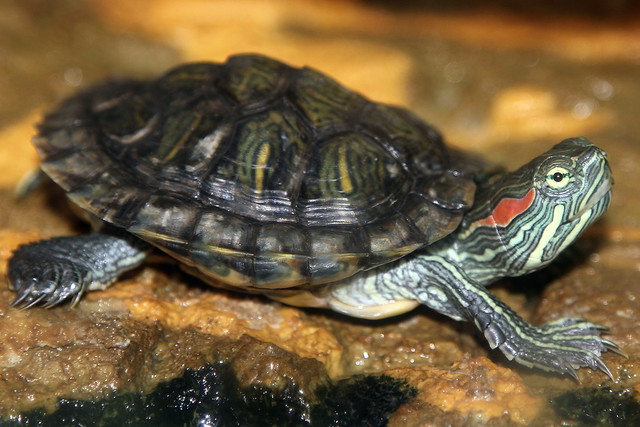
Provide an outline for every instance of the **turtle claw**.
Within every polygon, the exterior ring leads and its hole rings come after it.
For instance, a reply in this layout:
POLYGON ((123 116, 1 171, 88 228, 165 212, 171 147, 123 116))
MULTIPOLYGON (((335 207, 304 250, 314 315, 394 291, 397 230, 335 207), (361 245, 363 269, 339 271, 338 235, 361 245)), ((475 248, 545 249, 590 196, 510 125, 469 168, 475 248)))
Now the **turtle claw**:
POLYGON ((50 291, 48 291, 49 286, 43 286, 34 279, 33 279, 28 283, 18 280, 12 280, 11 283, 12 288, 17 292, 17 296, 11 304, 14 307, 25 309, 39 305, 44 300, 46 300, 50 291))
POLYGON ((617 383, 617 380, 616 380, 606 364, 598 357, 594 358, 597 363, 597 365, 598 369, 605 373, 614 383, 617 383))
POLYGON ((69 299, 77 302, 77 297, 84 292, 83 278, 88 276, 87 271, 81 271, 80 266, 60 256, 47 256, 38 250, 40 242, 22 246, 15 252, 8 265, 8 274, 10 282, 10 286, 17 294, 12 306, 25 309, 37 306, 49 308, 59 304, 69 299))
POLYGON ((620 356, 624 357, 626 360, 629 357, 618 345, 611 341, 610 340, 602 339, 601 341, 604 346, 605 346, 607 351, 610 351, 619 355, 620 356))
POLYGON ((12 288, 18 293, 11 305, 18 308, 26 309, 38 306, 45 308, 50 308, 59 304, 71 298, 73 302, 77 301, 82 293, 81 287, 76 283, 70 283, 60 284, 50 280, 39 280, 35 278, 31 278, 28 282, 17 280, 11 280, 12 288))

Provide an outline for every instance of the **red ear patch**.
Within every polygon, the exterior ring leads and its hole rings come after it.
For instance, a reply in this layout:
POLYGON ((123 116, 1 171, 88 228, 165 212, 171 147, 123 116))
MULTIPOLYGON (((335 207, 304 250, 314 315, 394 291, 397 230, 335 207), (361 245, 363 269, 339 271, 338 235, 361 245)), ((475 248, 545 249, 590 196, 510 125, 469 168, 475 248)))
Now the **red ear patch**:
POLYGON ((533 201, 535 195, 535 191, 532 187, 522 199, 512 198, 506 198, 501 200, 495 208, 490 216, 477 222, 479 226, 498 226, 505 227, 517 216, 529 208, 533 201))

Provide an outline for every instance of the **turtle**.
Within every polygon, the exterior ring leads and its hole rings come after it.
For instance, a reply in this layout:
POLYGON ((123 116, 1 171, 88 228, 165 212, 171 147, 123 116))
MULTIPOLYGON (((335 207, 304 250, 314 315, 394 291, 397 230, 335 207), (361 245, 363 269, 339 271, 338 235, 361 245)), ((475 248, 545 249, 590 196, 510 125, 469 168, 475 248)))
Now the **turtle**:
POLYGON ((9 286, 18 294, 13 304, 21 308, 76 303, 85 292, 104 289, 125 272, 142 264, 154 247, 178 261, 182 268, 214 286, 264 295, 290 305, 327 308, 354 317, 372 319, 391 317, 424 305, 455 320, 472 320, 491 346, 521 364, 575 377, 580 367, 599 369, 613 378, 600 356, 607 350, 620 351, 616 344, 600 336, 606 328, 579 318, 564 318, 541 326, 528 323, 486 288, 494 281, 535 271, 550 264, 581 232, 605 212, 611 201, 612 175, 605 152, 583 137, 567 138, 513 172, 496 169, 478 156, 448 145, 439 131, 406 109, 369 100, 311 67, 298 68, 260 54, 231 55, 224 63, 203 62, 180 65, 151 80, 112 80, 80 91, 44 117, 34 141, 45 171, 93 226, 91 234, 58 237, 19 246, 8 263, 9 286))

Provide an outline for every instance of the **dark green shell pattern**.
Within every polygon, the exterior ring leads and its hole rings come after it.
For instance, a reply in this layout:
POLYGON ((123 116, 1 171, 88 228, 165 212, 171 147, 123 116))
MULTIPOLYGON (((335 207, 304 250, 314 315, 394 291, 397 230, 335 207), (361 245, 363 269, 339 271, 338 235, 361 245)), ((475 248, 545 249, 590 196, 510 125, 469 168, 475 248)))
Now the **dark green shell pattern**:
POLYGON ((475 187, 471 179, 451 166, 447 150, 439 133, 404 109, 371 102, 311 68, 295 68, 259 55, 233 56, 225 64, 197 63, 179 66, 153 81, 119 81, 92 88, 69 100, 42 122, 35 144, 43 158, 43 170, 66 191, 71 200, 91 215, 125 229, 165 251, 212 281, 250 290, 280 289, 329 283, 399 258, 454 231, 472 200, 475 187))

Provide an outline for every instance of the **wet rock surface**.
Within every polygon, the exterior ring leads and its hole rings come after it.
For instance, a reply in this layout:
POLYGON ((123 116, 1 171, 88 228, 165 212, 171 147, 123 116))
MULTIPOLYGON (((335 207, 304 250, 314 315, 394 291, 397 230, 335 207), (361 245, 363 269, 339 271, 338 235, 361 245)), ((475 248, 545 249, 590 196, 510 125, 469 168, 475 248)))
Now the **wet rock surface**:
MULTIPOLYGON (((205 366, 232 366, 233 381, 242 386, 308 393, 310 406, 337 380, 359 374, 385 375, 406 381, 418 393, 390 416, 389 425, 549 425, 564 422, 620 422, 635 419, 640 393, 640 203, 637 186, 640 181, 639 104, 640 46, 637 42, 639 14, 629 7, 623 20, 615 12, 606 19, 594 19, 588 15, 521 14, 476 6, 444 11, 433 8, 391 8, 382 3, 322 1, 297 3, 295 7, 287 0, 234 2, 108 1, 77 2, 60 0, 53 2, 11 2, 0 5, 2 19, 11 25, 0 26, 0 54, 13 59, 0 66, 0 126, 0 388, 0 414, 6 417, 36 410, 52 413, 59 399, 97 403, 125 393, 149 393, 205 366), (153 263, 127 276, 108 290, 87 295, 76 308, 18 310, 9 306, 15 295, 6 285, 6 261, 16 245, 49 236, 87 231, 67 208, 60 193, 46 187, 19 201, 13 195, 13 188, 23 174, 38 164, 29 141, 41 111, 78 88, 110 75, 154 75, 178 61, 222 60, 229 54, 248 51, 266 53, 296 65, 310 64, 374 99, 406 105, 445 132, 452 144, 480 152, 490 160, 514 168, 563 137, 585 134, 608 152, 615 179, 613 204, 604 219, 584 235, 572 260, 552 271, 498 283, 491 290, 532 323, 541 323, 568 316, 580 316, 609 327, 607 338, 619 344, 628 357, 607 353, 603 357, 618 382, 584 368, 578 371, 581 383, 517 366, 489 349, 472 325, 452 321, 423 308, 393 319, 370 323, 316 310, 300 310, 254 296, 236 295, 206 287, 169 264, 153 263), (591 419, 593 407, 611 416, 591 419)), ((383 383, 375 383, 370 390, 385 390, 383 383)))
POLYGON ((404 381, 385 376, 357 376, 310 390, 302 390, 294 382, 282 388, 253 384, 246 386, 239 384, 232 365, 218 363, 214 365, 209 364, 197 369, 187 369, 182 376, 160 384, 150 394, 126 393, 99 400, 60 399, 54 412, 35 410, 22 414, 19 419, 7 420, 2 425, 109 425, 132 426, 224 425, 282 425, 293 426, 316 425, 349 426, 357 425, 380 426, 385 425, 390 414, 415 395, 415 390, 404 381))
POLYGON ((531 424, 539 414, 544 400, 538 396, 534 396, 517 375, 507 368, 497 366, 484 357, 465 357, 446 369, 429 367, 419 368, 400 368, 387 370, 386 373, 395 377, 404 378, 418 389, 419 393, 415 399, 395 413, 391 421, 400 425, 428 425, 434 417, 446 424, 446 414, 451 415, 456 414, 450 422, 461 425, 494 423, 517 424, 531 424))
POLYGON ((558 413, 565 418, 585 425, 600 426, 622 426, 637 425, 640 421, 640 404, 631 391, 627 390, 617 391, 606 386, 599 389, 584 388, 564 393, 552 399, 552 404, 558 413))

